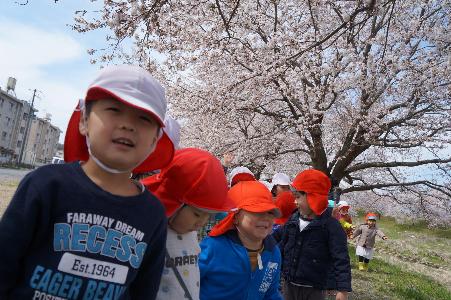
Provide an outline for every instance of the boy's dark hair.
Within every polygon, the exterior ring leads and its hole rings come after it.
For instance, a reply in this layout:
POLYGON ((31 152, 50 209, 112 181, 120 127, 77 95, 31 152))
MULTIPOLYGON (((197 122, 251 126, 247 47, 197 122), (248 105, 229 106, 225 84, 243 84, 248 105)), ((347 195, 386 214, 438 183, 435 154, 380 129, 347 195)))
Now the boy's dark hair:
POLYGON ((305 191, 303 191, 297 190, 292 187, 290 187, 290 191, 292 192, 295 197, 303 196, 307 194, 305 191))
POLYGON ((86 117, 89 116, 90 113, 92 109, 93 103, 96 101, 86 101, 85 104, 85 115, 86 117))

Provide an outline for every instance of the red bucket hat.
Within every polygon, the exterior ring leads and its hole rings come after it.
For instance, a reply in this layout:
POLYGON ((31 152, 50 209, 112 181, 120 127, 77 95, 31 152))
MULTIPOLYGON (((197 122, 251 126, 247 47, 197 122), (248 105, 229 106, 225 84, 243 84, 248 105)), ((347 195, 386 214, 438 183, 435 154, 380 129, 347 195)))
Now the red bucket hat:
POLYGON ((296 190, 305 192, 307 195, 307 201, 309 206, 316 215, 320 215, 327 209, 328 203, 328 193, 331 187, 331 182, 327 175, 322 172, 318 170, 310 169, 312 170, 306 170, 298 174, 295 178, 292 183, 292 187, 296 190))
POLYGON ((166 208, 166 214, 168 217, 172 215, 184 204, 192 205, 198 208, 213 211, 228 211, 235 206, 227 195, 228 188, 226 178, 221 164, 219 160, 207 151, 193 148, 184 148, 176 151, 173 159, 169 165, 160 171, 161 173, 146 178, 141 181, 149 190, 157 196, 166 208))
POLYGON ((275 224, 284 224, 295 210, 297 209, 297 207, 295 203, 295 198, 292 192, 288 191, 286 191, 281 193, 277 196, 275 200, 275 204, 280 210, 282 215, 281 217, 274 220, 275 224))
MULTIPOLYGON (((89 87, 85 99, 82 103, 90 101, 111 98, 124 103, 128 105, 150 113, 159 124, 164 128, 164 120, 167 106, 165 96, 165 91, 158 81, 153 78, 146 70, 136 66, 123 65, 121 66, 111 66, 103 69, 89 87)), ((66 132, 64 144, 64 158, 66 162, 70 162, 79 160, 86 161, 89 159, 89 155, 85 137, 79 133, 79 124, 82 112, 78 104, 70 119, 66 132)), ((163 168, 170 162, 174 154, 174 145, 163 128, 162 136, 158 141, 155 150, 138 166, 133 171, 133 173, 141 173, 163 168)))
POLYGON ((209 236, 216 236, 221 235, 234 227, 234 215, 241 209, 251 212, 260 212, 275 211, 276 217, 280 217, 280 209, 272 202, 272 196, 267 187, 263 184, 257 181, 241 181, 229 189, 228 195, 235 204, 235 208, 221 221, 211 229, 209 236))

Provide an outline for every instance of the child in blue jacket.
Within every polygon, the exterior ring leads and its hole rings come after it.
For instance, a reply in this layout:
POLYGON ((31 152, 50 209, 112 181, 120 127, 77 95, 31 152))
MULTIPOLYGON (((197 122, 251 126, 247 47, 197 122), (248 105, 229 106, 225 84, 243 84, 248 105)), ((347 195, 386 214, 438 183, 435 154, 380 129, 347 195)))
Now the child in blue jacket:
POLYGON ((278 289, 280 276, 281 256, 275 241, 270 235, 274 218, 280 216, 280 211, 273 202, 271 194, 265 185, 257 181, 242 181, 233 186, 229 191, 228 195, 236 204, 236 208, 224 219, 213 228, 209 236, 201 242, 201 253, 199 257, 199 265, 201 276, 200 299, 247 299, 251 300, 268 299, 282 299, 278 289))

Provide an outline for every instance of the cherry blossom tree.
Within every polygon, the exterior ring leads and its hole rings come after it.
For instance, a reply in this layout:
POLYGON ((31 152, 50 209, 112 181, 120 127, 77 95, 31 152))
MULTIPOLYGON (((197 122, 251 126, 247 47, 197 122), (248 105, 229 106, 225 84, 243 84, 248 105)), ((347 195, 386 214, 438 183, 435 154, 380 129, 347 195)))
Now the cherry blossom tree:
POLYGON ((113 33, 107 37, 107 48, 90 50, 94 61, 102 64, 117 60, 142 64, 166 82, 172 113, 183 120, 183 145, 203 147, 217 154, 233 152, 237 163, 249 166, 258 174, 271 174, 275 171, 283 171, 293 175, 303 168, 312 167, 327 173, 335 186, 341 186, 344 193, 371 191, 381 197, 389 197, 398 201, 441 202, 449 212, 451 195, 450 102, 451 38, 450 25, 451 5, 449 1, 426 1, 368 0, 364 1, 288 0, 204 0, 154 0, 150 1, 124 0, 105 0, 104 9, 100 13, 77 12, 74 28, 81 32, 108 27, 113 33), (122 47, 132 43, 133 47, 122 47))

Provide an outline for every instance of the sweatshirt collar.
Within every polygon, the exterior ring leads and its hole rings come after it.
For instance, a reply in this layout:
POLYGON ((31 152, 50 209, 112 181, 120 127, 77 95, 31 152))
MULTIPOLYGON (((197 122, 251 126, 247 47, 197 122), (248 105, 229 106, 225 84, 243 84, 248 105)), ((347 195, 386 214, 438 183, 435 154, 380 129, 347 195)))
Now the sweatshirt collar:
MULTIPOLYGON (((234 243, 244 247, 241 241, 238 236, 237 230, 235 229, 231 229, 225 233, 225 237, 226 236, 234 243)), ((273 251, 274 247, 277 245, 275 240, 274 239, 271 235, 268 235, 263 241, 264 249, 263 251, 267 250, 272 251, 273 251)))

